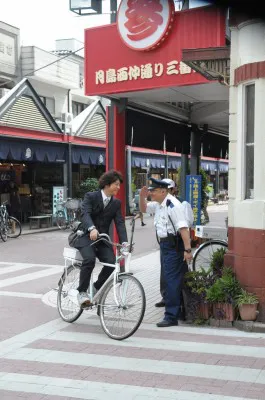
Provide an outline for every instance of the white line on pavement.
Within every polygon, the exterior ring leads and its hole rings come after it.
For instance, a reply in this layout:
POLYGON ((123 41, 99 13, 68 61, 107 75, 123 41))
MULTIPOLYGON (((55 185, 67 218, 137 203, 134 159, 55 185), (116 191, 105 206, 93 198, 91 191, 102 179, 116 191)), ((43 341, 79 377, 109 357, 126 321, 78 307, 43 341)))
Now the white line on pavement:
POLYGON ((4 355, 13 350, 29 344, 36 340, 45 338, 49 335, 58 331, 66 326, 66 323, 60 319, 56 319, 32 329, 24 332, 5 340, 0 343, 0 356, 4 355))
MULTIPOLYGON (((125 341, 119 342, 119 346, 126 347, 132 346, 132 347, 153 349, 170 350, 186 352, 191 352, 213 354, 250 357, 265 358, 265 348, 260 347, 216 344, 186 341, 171 340, 165 339, 145 338, 133 336, 125 341)), ((62 331, 49 335, 46 339, 58 340, 61 341, 90 343, 101 344, 113 344, 112 340, 103 335, 90 333, 66 332, 62 331)), ((176 331, 176 338, 177 336, 177 329, 176 331)))
POLYGON ((38 299, 42 298, 42 294, 27 293, 19 292, 4 291, 0 291, 0 296, 16 297, 25 298, 33 298, 38 299))
MULTIPOLYGON (((7 265, 18 267, 22 269, 24 268, 37 267, 44 267, 48 268, 59 267, 63 268, 63 265, 58 265, 46 264, 28 263, 9 262, 0 262, 0 269, 4 264, 4 266, 7 265)), ((6 271, 9 267, 6 267, 5 270, 6 271)), ((4 273, 3 271, 2 273, 4 273)), ((62 258, 63 260, 63 257, 62 258)))
POLYGON ((63 272, 63 267, 55 267, 55 268, 27 274, 16 276, 18 277, 3 279, 5 280, 0 281, 0 288, 1 288, 5 287, 24 282, 26 282, 37 279, 45 277, 63 272))
POLYGON ((79 380, 47 377, 36 375, 8 373, 0 378, 0 389, 11 391, 33 393, 37 393, 57 396, 77 398, 87 400, 125 400, 144 400, 153 399, 184 400, 215 400, 251 400, 246 398, 217 395, 184 391, 135 386, 131 386, 118 384, 111 384, 100 382, 92 382, 79 380))
POLYGON ((14 352, 4 356, 3 358, 15 360, 31 361, 40 362, 72 365, 119 370, 134 371, 181 376, 198 377, 219 380, 243 382, 265 384, 265 372, 258 369, 226 366, 210 365, 195 363, 175 362, 159 360, 155 362, 153 360, 110 356, 94 354, 83 354, 79 352, 69 352, 41 349, 36 349, 28 347, 17 349, 14 352))

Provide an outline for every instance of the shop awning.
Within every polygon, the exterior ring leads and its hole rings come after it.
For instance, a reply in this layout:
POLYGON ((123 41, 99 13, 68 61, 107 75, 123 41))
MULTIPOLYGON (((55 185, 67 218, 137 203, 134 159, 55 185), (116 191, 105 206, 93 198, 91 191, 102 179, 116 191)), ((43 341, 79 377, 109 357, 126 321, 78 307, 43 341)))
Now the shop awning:
POLYGON ((105 165, 105 149, 98 149, 94 148, 82 147, 74 146, 72 149, 72 162, 75 164, 96 165, 105 165))
POLYGON ((203 170, 208 171, 215 172, 217 169, 217 163, 216 161, 212 161, 208 160, 210 161, 206 160, 208 161, 201 161, 201 167, 203 170))
POLYGON ((64 162, 66 159, 66 149, 64 145, 58 145, 53 143, 26 141, 17 141, 7 140, 1 139, 0 144, 0 159, 3 160, 25 161, 48 162, 64 162))
POLYGON ((228 163, 224 163, 220 162, 219 165, 219 171, 222 172, 228 172, 229 167, 228 163))

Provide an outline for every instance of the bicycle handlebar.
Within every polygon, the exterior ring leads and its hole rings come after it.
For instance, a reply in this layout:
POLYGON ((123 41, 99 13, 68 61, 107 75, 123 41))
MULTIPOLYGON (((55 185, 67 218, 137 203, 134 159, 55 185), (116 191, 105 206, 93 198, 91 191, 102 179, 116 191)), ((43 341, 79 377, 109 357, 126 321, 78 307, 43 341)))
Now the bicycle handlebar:
POLYGON ((105 241, 109 244, 110 244, 119 248, 123 247, 122 246, 121 244, 112 242, 110 236, 108 234, 102 233, 103 234, 99 234, 96 240, 92 243, 91 242, 91 246, 92 246, 100 241, 105 241))

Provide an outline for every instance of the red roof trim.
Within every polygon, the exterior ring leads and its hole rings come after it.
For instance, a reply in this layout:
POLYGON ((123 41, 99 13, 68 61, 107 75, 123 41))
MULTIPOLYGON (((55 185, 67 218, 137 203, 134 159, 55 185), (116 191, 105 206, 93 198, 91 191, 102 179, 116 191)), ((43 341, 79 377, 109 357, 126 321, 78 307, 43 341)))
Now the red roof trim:
POLYGON ((236 69, 235 68, 234 77, 234 84, 237 85, 245 81, 256 79, 263 78, 265 77, 265 61, 260 61, 262 62, 256 62, 242 65, 236 69))

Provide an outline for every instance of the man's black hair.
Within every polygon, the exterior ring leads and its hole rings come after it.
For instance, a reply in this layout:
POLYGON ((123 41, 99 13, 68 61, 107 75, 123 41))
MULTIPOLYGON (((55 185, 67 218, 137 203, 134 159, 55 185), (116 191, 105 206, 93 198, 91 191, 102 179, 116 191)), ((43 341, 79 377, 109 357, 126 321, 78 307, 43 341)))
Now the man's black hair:
POLYGON ((110 185, 118 180, 122 183, 123 182, 123 178, 121 173, 118 171, 114 170, 110 170, 106 172, 99 178, 99 189, 104 189, 105 186, 110 185))

